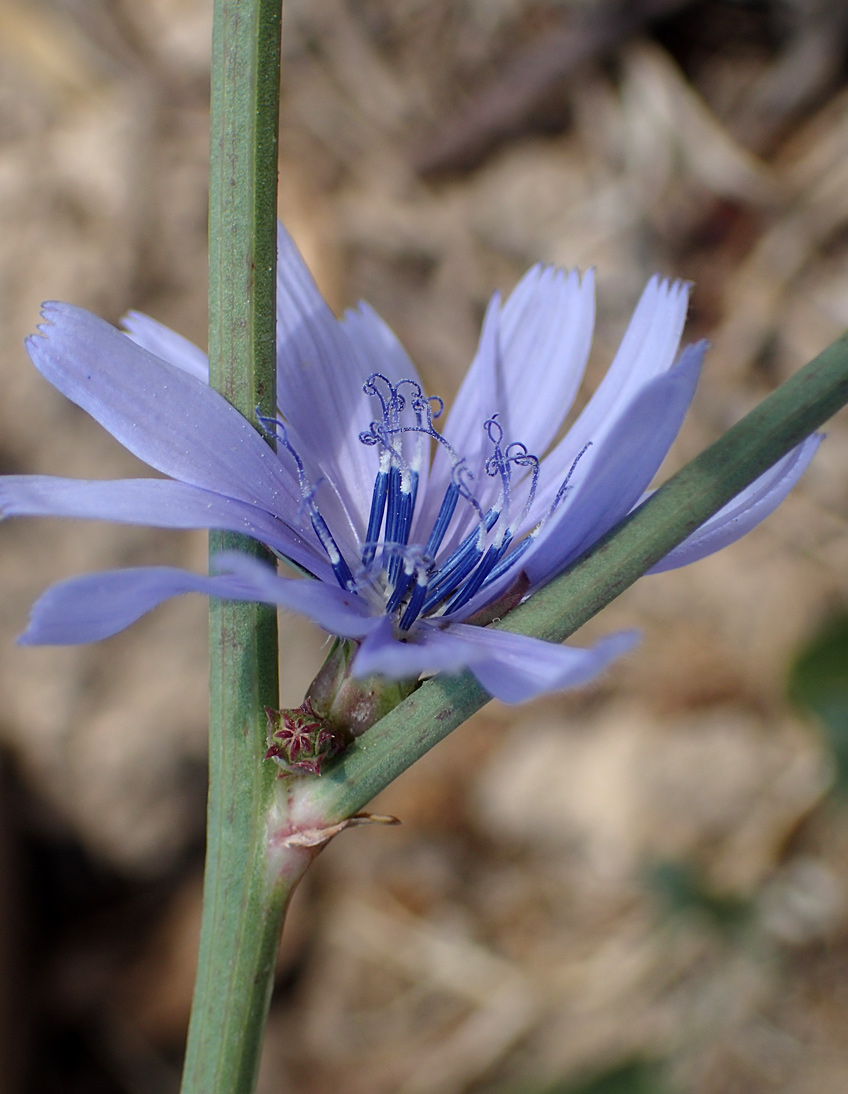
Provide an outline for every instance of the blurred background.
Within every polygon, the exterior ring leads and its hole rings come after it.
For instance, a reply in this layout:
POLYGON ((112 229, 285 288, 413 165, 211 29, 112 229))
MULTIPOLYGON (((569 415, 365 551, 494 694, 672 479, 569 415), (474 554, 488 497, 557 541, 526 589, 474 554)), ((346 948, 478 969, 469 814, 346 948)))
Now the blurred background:
MULTIPOLYGON (((780 511, 742 543, 689 569, 643 580, 586 628, 585 638, 637 624, 644 643, 592 688, 511 710, 493 703, 395 783, 374 808, 403 818, 403 828, 346 833, 321 855, 296 898, 281 952, 260 1091, 305 1094, 844 1094, 848 1081, 848 816, 845 809, 848 640, 843 626, 820 632, 848 596, 848 418, 835 419, 811 471, 780 511)), ((509 289, 534 260, 598 269, 599 316, 588 385, 603 375, 645 282, 654 270, 695 283, 687 337, 713 340, 700 391, 666 471, 689 459, 848 326, 848 8, 836 0, 285 0, 280 210, 336 310, 367 298, 405 342, 432 391, 451 399, 471 357, 489 293, 509 289)), ((19 521, 0 527, 0 1084, 9 1094, 169 1094, 176 1091, 192 983, 202 863, 205 783, 206 604, 192 598, 166 605, 118 638, 78 650, 15 648, 32 600, 51 582, 78 572, 136 563, 205 566, 205 537, 73 522, 19 521)), ((211 0, 0 0, 0 470, 101 477, 139 474, 136 461, 36 375, 21 346, 45 298, 69 299, 114 321, 134 306, 205 346, 207 126, 211 0)), ((322 636, 290 616, 282 627, 283 704, 296 705, 321 661, 322 636)))

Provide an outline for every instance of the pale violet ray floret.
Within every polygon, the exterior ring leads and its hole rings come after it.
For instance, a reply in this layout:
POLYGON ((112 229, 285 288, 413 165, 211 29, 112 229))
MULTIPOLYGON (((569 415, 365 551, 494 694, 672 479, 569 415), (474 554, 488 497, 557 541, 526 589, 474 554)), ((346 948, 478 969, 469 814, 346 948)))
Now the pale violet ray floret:
POLYGON ((613 421, 603 442, 592 444, 578 464, 571 489, 538 537, 538 544, 525 566, 533 587, 546 582, 626 515, 651 482, 678 433, 695 392, 706 344, 699 343, 685 348, 676 363, 664 373, 649 379, 613 421))
POLYGON ((552 643, 509 632, 457 624, 451 634, 467 644, 469 663, 475 675, 486 690, 509 703, 524 702, 542 693, 581 686, 588 683, 602 672, 614 661, 634 648, 639 639, 638 631, 628 630, 607 635, 590 648, 586 649, 552 643))
POLYGON ((34 365, 50 383, 104 426, 126 448, 156 470, 179 481, 266 508, 291 525, 301 501, 297 480, 290 469, 278 459, 254 428, 224 398, 198 379, 138 346, 108 324, 80 308, 60 303, 47 303, 42 310, 46 321, 26 343, 34 365))
POLYGON ((594 272, 590 270, 581 279, 577 272, 538 266, 527 273, 501 308, 498 328, 500 368, 496 373, 490 360, 488 383, 492 395, 481 391, 484 417, 498 412, 507 437, 521 440, 533 453, 542 454, 548 449, 562 423, 562 407, 571 406, 583 377, 589 355, 595 316, 594 297, 594 272), (545 391, 546 399, 537 397, 540 389, 545 391))
MULTIPOLYGON (((580 458, 568 487, 558 506, 543 525, 529 534, 534 541, 523 561, 529 592, 544 584, 559 573, 628 512, 648 487, 679 430, 694 393, 706 344, 699 343, 684 350, 676 364, 666 372, 648 380, 625 410, 616 417, 607 432, 608 443, 590 446, 580 458)), ((490 588, 490 597, 501 593, 514 578, 507 572, 490 588)), ((487 603, 485 589, 467 605, 476 612, 487 603)))
POLYGON ((676 360, 688 305, 688 287, 686 283, 665 281, 654 275, 642 295, 610 368, 571 428, 544 461, 545 476, 538 493, 538 505, 545 508, 553 502, 564 478, 588 443, 594 458, 640 389, 653 379, 666 373, 676 360))
POLYGON ((823 434, 814 434, 807 438, 699 527, 696 531, 646 573, 655 574, 688 565, 720 550, 744 536, 772 512, 802 476, 823 439, 823 434))
MULTIPOLYGON (((480 423, 496 414, 509 440, 520 440, 533 453, 542 454, 558 431, 580 385, 588 359, 595 314, 593 270, 580 279, 576 273, 536 265, 525 275, 502 307, 499 294, 494 295, 486 311, 478 350, 444 426, 444 437, 451 443, 460 444, 467 463, 476 476, 478 500, 485 506, 497 498, 499 483, 484 472, 491 449, 480 423), (512 423, 522 422, 517 433, 512 423)), ((450 474, 450 461, 443 450, 436 453, 433 465, 434 486, 421 506, 420 526, 430 526, 450 474)), ((514 475, 515 511, 520 514, 533 476, 519 471, 514 475)), ((445 545, 455 546, 461 538, 458 527, 449 532, 445 545)), ((527 514, 532 525, 536 514, 527 514)))
MULTIPOLYGON (((519 534, 530 532, 540 519, 538 514, 549 512, 576 461, 580 459, 582 479, 604 447, 604 441, 631 403, 636 392, 653 378, 666 373, 675 361, 688 303, 688 284, 667 282, 654 275, 645 289, 611 366, 592 398, 562 440, 543 460, 534 506, 521 523, 519 534)), ((587 342, 570 365, 560 356, 546 359, 542 379, 550 372, 572 371, 580 383, 590 347, 587 342)), ((584 324, 588 319, 589 337, 594 320, 593 283, 588 273, 583 283, 588 283, 590 292, 582 296, 584 324)), ((528 482, 517 483, 516 500, 520 504, 528 492, 528 482)), ((556 301, 550 290, 557 287, 554 282, 542 296, 553 310, 556 301)), ((537 402, 548 404, 546 387, 542 387, 537 402)), ((510 370, 521 375, 520 365, 510 370)), ((539 318, 544 325, 545 316, 539 318)))
POLYGON ((499 295, 495 294, 485 316, 480 345, 444 428, 444 435, 452 444, 462 443, 465 452, 476 454, 480 471, 488 454, 480 424, 496 413, 509 440, 520 440, 539 456, 548 448, 577 392, 588 360, 595 313, 593 272, 589 271, 581 281, 576 273, 536 266, 526 273, 502 308, 499 295))
MULTIPOLYGON (((425 621, 419 636, 419 645, 431 650, 431 671, 454 673, 469 667, 487 691, 510 703, 521 702, 541 693, 584 684, 599 674, 613 660, 632 649, 639 639, 636 631, 626 631, 605 637, 590 649, 565 646, 505 631, 457 623, 443 632, 425 621)), ((389 619, 385 619, 365 637, 359 655, 364 676, 373 672, 398 677, 415 676, 418 659, 412 645, 395 641, 389 619)))
POLYGON ((206 383, 209 381, 209 368, 207 355, 190 341, 145 314, 132 310, 122 318, 121 323, 129 337, 140 346, 157 356, 166 360, 206 383))
POLYGON ((637 641, 636 632, 621 632, 603 639, 590 649, 562 646, 526 636, 458 624, 444 631, 425 623, 414 644, 396 642, 389 619, 368 614, 362 600, 326 583, 278 578, 271 569, 245 555, 219 555, 214 564, 223 571, 207 577, 168 566, 109 571, 79 577, 55 584, 34 604, 29 627, 19 639, 20 645, 63 645, 102 640, 118 633, 168 598, 192 592, 234 600, 263 601, 307 614, 326 629, 345 638, 362 639, 363 676, 373 671, 396 676, 417 675, 423 662, 430 672, 457 672, 470 667, 485 688, 506 702, 520 702, 542 692, 577 686, 592 679, 617 657, 631 649, 637 641))
POLYGON ((209 529, 239 531, 262 542, 323 580, 333 581, 332 569, 323 553, 308 539, 259 506, 179 482, 164 479, 82 480, 36 475, 0 475, 0 513, 3 517, 24 516, 70 517, 180 529, 209 529))
MULTIPOLYGON (((388 356, 369 366, 356 351, 354 341, 326 304, 288 234, 281 231, 278 238, 277 319, 277 402, 285 417, 287 428, 313 482, 323 480, 326 504, 336 506, 334 523, 339 537, 343 535, 350 551, 364 532, 371 498, 371 489, 379 460, 377 452, 361 443, 358 436, 374 415, 372 401, 362 389, 371 374, 390 367, 388 356)), ((403 378, 390 374, 388 379, 396 381, 403 378)))
MULTIPOLYGON (((337 321, 324 301, 290 238, 280 228, 278 273, 278 417, 263 420, 264 437, 210 386, 203 353, 147 316, 129 313, 124 334, 77 307, 45 304, 43 324, 27 344, 33 362, 51 383, 94 417, 126 447, 166 478, 102 481, 14 475, 0 478, 0 515, 80 517, 174 528, 213 528, 246 533, 310 576, 288 577, 246 554, 220 556, 210 577, 168 567, 147 567, 74 577, 49 589, 33 608, 24 644, 68 644, 108 638, 169 597, 189 592, 267 603, 306 614, 330 632, 357 643, 352 673, 407 677, 469 669, 489 693, 510 703, 585 682, 633 645, 633 633, 611 635, 588 650, 562 646, 476 623, 502 613, 557 575, 643 500, 681 425, 694 393, 706 345, 700 342, 678 354, 689 286, 651 278, 605 379, 562 439, 554 444, 574 398, 588 359, 594 316, 594 277, 534 266, 504 303, 493 297, 471 370, 448 415, 440 400, 429 396, 401 344, 374 311, 362 304, 337 321)), ((779 504, 811 460, 819 439, 807 439, 656 565, 657 571, 702 557, 742 536, 779 504)))
POLYGON ((98 641, 118 633, 166 599, 189 592, 197 592, 226 599, 273 603, 308 615, 325 628, 344 637, 361 638, 378 625, 381 620, 368 613, 367 605, 358 597, 328 582, 278 578, 270 568, 243 554, 224 553, 215 562, 221 572, 208 576, 165 566, 115 570, 76 577, 52 586, 34 605, 28 629, 18 639, 22 645, 64 645, 98 641))

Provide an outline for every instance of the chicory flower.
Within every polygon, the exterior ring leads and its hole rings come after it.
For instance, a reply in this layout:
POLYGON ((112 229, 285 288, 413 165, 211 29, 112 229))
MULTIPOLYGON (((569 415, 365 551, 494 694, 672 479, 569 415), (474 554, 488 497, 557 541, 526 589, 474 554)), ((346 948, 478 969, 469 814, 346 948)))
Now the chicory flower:
MULTIPOLYGON (((0 478, 0 514, 100 519, 173 528, 227 529, 253 536, 304 575, 290 578, 243 554, 222 555, 211 577, 163 566, 79 576, 54 586, 35 604, 23 644, 72 644, 111 636, 169 597, 188 592, 261 601, 304 613, 332 634, 356 641, 353 675, 404 678, 468 668, 491 694, 510 703, 589 680, 634 643, 632 633, 613 634, 586 650, 480 626, 550 581, 640 502, 672 443, 693 397, 706 343, 677 351, 687 310, 688 286, 651 278, 605 379, 561 440, 556 440, 578 389, 588 357, 594 321, 593 276, 536 265, 503 304, 496 294, 487 310, 476 355, 449 415, 439 399, 426 395, 414 366, 388 326, 364 303, 337 320, 323 301, 291 239, 280 229, 278 274, 278 418, 263 422, 266 439, 210 386, 203 352, 145 315, 129 313, 125 334, 82 309, 57 302, 43 306, 44 323, 26 345, 39 372, 143 461, 167 477, 91 482, 37 475, 0 478)), ((739 538, 778 506, 811 460, 820 439, 810 437, 655 566, 656 571, 690 563, 739 538)))

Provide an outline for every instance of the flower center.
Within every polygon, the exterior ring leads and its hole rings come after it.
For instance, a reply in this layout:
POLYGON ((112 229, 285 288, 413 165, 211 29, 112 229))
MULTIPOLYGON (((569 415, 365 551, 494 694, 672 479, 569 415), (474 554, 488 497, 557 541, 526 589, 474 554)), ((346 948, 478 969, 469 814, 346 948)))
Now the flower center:
POLYGON ((395 385, 381 374, 372 374, 363 390, 378 401, 382 415, 360 434, 361 443, 380 447, 380 464, 374 485, 365 541, 361 550, 361 583, 384 582, 387 613, 398 615, 399 630, 408 630, 421 615, 450 613, 462 607, 485 585, 494 581, 519 558, 530 541, 524 540, 508 555, 519 524, 525 518, 535 495, 540 461, 521 444, 502 445, 503 431, 495 415, 483 425, 493 449, 484 466, 488 476, 501 479, 497 499, 485 511, 474 491, 474 479, 464 460, 433 424, 444 411, 441 398, 425 396, 417 382, 406 379, 395 385), (420 477, 434 440, 450 462, 450 477, 425 542, 410 544, 420 477), (473 511, 473 527, 451 552, 440 550, 461 505, 473 511), (530 478, 526 499, 516 522, 509 521, 513 468, 527 469, 530 478))
POLYGON ((316 486, 309 482, 302 460, 289 440, 285 426, 280 420, 260 419, 294 461, 303 499, 301 517, 307 516, 327 555, 339 585, 348 591, 379 596, 400 631, 408 631, 420 616, 453 614, 514 567, 560 502, 583 451, 578 456, 543 520, 521 538, 521 533, 536 496, 540 460, 518 441, 504 445, 504 432, 496 413, 482 424, 492 451, 483 465, 487 478, 497 481, 497 490, 483 478, 478 484, 466 461, 434 426, 445 406, 440 398, 426 396, 417 381, 404 379, 395 384, 382 374, 373 373, 362 389, 377 402, 380 414, 359 437, 362 444, 379 448, 379 464, 373 487, 366 532, 357 562, 348 564, 315 500, 316 486), (448 475, 440 464, 441 479, 448 478, 436 516, 428 530, 416 529, 416 542, 411 542, 422 473, 430 467, 430 451, 434 441, 438 449, 431 468, 435 473, 439 459, 449 461, 448 475), (452 526, 456 529, 454 540, 470 522, 472 526, 452 549, 441 549, 452 526), (484 500, 495 493, 495 498, 484 507, 484 500))

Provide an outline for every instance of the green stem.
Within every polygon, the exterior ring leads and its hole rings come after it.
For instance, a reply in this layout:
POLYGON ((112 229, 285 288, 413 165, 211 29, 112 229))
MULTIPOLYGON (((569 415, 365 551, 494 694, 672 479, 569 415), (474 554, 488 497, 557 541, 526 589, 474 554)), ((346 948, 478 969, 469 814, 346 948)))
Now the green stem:
MULTIPOLYGON (((272 765, 261 763, 266 746, 265 706, 278 705, 276 612, 262 605, 213 602, 210 608, 210 747, 207 857, 199 960, 182 1087, 183 1094, 249 1094, 254 1089, 280 931, 289 897, 311 855, 294 849, 269 869, 267 817, 275 792, 272 765)), ((276 415, 275 349, 276 203, 281 0, 216 0, 214 7, 209 212, 210 264, 210 382, 246 417, 255 422, 257 413, 276 415)), ((267 559, 267 553, 253 541, 234 534, 210 534, 210 551, 235 549, 267 559)))
MULTIPOLYGON (((560 642, 573 633, 786 453, 848 402, 848 335, 844 336, 779 388, 710 447, 680 471, 565 572, 496 625, 504 629, 560 642)), ((290 823, 329 826, 360 811, 379 792, 490 699, 469 671, 452 677, 439 676, 428 681, 369 730, 319 779, 300 779, 290 802, 290 823)))

